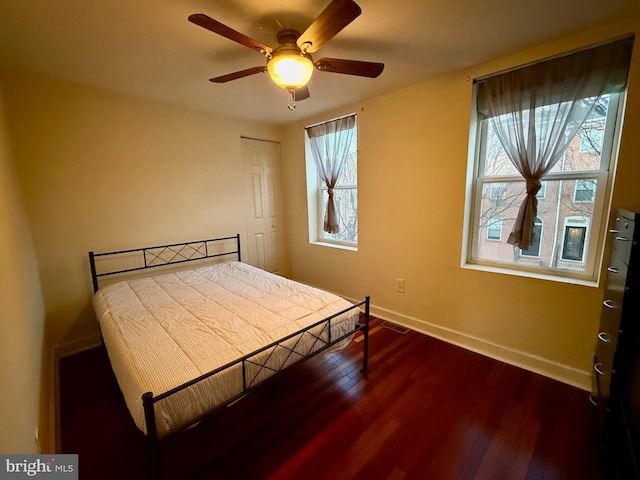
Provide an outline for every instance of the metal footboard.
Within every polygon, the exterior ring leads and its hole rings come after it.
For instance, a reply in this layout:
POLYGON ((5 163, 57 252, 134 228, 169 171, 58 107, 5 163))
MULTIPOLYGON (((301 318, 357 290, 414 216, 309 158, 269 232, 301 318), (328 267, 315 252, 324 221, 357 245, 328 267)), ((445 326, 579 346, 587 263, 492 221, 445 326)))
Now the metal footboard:
POLYGON ((368 373, 368 343, 370 315, 370 297, 366 296, 365 300, 261 348, 236 360, 202 375, 163 393, 156 395, 151 392, 147 392, 142 396, 147 434, 152 440, 159 440, 156 424, 155 404, 160 401, 180 392, 213 376, 233 368, 240 367, 242 372, 242 387, 241 391, 208 411, 184 424, 170 434, 173 435, 188 428, 222 408, 231 404, 244 396, 260 384, 289 368, 295 366, 343 341, 358 332, 362 332, 363 338, 363 349, 362 372, 368 373), (358 322, 354 328, 336 338, 332 338, 331 330, 332 322, 335 318, 348 312, 364 307, 364 317, 362 322, 358 322), (307 347, 305 353, 295 350, 305 335, 310 335, 314 341, 307 347), (271 361, 274 354, 279 348, 287 352, 284 360, 274 365, 271 361), (300 358, 292 360, 292 355, 300 358))

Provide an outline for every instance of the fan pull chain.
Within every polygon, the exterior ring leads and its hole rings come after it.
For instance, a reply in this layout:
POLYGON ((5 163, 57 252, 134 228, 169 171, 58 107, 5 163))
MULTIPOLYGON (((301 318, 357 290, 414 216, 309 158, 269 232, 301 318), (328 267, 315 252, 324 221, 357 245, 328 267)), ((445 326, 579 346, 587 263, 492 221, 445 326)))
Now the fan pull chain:
POLYGON ((290 110, 294 110, 295 108, 295 90, 294 88, 291 88, 287 89, 289 94, 288 97, 288 109, 290 110))

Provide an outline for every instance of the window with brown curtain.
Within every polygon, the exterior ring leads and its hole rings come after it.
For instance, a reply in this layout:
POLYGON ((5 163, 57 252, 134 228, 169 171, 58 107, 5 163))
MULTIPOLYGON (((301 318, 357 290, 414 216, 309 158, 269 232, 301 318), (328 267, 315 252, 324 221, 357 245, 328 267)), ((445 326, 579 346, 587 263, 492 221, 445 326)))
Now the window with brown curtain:
POLYGON ((317 238, 312 240, 323 242, 340 243, 353 246, 357 244, 358 225, 357 196, 357 138, 356 115, 352 114, 305 128, 307 145, 307 149, 313 161, 317 175, 310 183, 317 185, 317 215, 310 215, 310 221, 319 221, 317 238))
POLYGON ((624 102, 633 38, 629 37, 568 53, 474 81, 476 103, 472 111, 476 126, 472 165, 473 181, 468 190, 468 211, 465 243, 467 264, 591 281, 596 279, 609 204, 624 102), (580 254, 566 255, 567 219, 580 219, 583 226, 580 232, 580 242, 572 242, 572 249, 581 248, 580 254), (487 241, 491 218, 502 217, 505 234, 499 245, 487 241), (544 181, 544 195, 539 195, 544 181))

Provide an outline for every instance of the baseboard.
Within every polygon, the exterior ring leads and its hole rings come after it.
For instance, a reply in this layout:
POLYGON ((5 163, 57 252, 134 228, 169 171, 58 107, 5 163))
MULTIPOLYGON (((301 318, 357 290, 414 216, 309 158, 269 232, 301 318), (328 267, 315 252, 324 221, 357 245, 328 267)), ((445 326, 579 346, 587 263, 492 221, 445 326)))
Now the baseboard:
MULTIPOLYGON (((590 372, 552 361, 548 359, 504 346, 461 332, 434 324, 421 319, 409 316, 387 309, 371 305, 370 310, 372 315, 382 320, 386 320, 455 345, 483 355, 565 383, 589 392, 591 388, 591 381, 590 372)), ((358 299, 349 299, 349 300, 357 303, 358 299)))
POLYGON ((101 335, 97 333, 95 334, 72 341, 59 344, 54 347, 55 357, 58 359, 93 348, 100 346, 102 342, 101 335))

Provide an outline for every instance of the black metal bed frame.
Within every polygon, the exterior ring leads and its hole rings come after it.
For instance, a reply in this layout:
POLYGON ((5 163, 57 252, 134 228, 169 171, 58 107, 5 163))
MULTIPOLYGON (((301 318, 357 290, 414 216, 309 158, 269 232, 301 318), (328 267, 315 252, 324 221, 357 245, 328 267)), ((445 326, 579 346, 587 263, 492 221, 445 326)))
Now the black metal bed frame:
POLYGON ((241 262, 240 234, 233 236, 223 237, 180 243, 100 253, 88 252, 94 293, 99 289, 99 278, 173 264, 231 255, 237 255, 237 259, 241 262), (142 252, 143 266, 129 268, 98 273, 96 266, 96 257, 105 257, 117 255, 132 254, 142 252), (227 241, 236 239, 236 250, 219 253, 210 253, 208 247, 209 243, 227 241))
MULTIPOLYGON (((363 332, 363 356, 362 373, 368 373, 370 304, 370 297, 366 296, 364 300, 311 325, 225 365, 213 370, 165 392, 155 395, 151 392, 145 393, 142 397, 147 434, 157 447, 162 439, 157 434, 154 404, 164 399, 225 370, 239 366, 242 370, 243 384, 241 392, 199 416, 167 435, 167 438, 185 430, 224 407, 229 406, 246 395, 254 388, 285 370, 302 362, 326 350, 357 332, 363 332), (331 338, 331 323, 333 319, 347 312, 364 307, 364 319, 356 324, 354 329, 335 339, 331 338), (287 365, 292 354, 303 355, 294 350, 304 335, 313 335, 314 341, 305 354, 297 361, 287 365), (286 349, 289 353, 278 368, 267 365, 273 354, 279 348, 286 349), (258 375, 266 369, 271 372, 270 377, 258 381, 258 375), (254 357, 273 348, 263 361, 256 361, 254 357), (255 374, 249 375, 247 365, 258 367, 255 374), (293 347, 284 345, 290 341, 294 342, 293 347), (317 328, 321 328, 319 334, 311 331, 317 328), (327 339, 321 337, 326 331, 327 339)), ((88 252, 94 293, 98 291, 100 278, 163 266, 217 257, 236 255, 241 262, 240 234, 234 236, 222 237, 197 241, 100 253, 88 252), (127 268, 112 271, 98 272, 95 258, 137 253, 142 256, 143 266, 127 268), (222 252, 209 252, 208 244, 235 240, 235 249, 222 252)))

